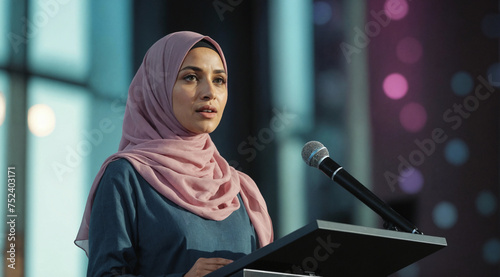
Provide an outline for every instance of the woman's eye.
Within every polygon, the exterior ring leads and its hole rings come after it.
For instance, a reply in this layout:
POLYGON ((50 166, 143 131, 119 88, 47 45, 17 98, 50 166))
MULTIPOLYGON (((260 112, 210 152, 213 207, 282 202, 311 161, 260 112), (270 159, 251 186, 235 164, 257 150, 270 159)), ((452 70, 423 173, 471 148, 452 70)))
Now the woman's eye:
POLYGON ((189 81, 195 81, 197 79, 195 75, 188 75, 184 77, 184 80, 189 81))
POLYGON ((216 78, 214 81, 214 83, 221 85, 226 83, 226 80, 223 78, 216 78))

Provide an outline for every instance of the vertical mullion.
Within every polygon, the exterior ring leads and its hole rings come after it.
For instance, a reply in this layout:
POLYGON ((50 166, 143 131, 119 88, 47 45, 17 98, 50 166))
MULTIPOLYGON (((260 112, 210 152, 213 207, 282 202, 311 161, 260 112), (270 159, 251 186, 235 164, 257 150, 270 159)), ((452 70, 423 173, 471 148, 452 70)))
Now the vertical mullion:
MULTIPOLYGON (((14 68, 14 72, 10 72, 10 95, 6 110, 10 119, 7 137, 7 160, 6 162, 9 167, 13 166, 16 168, 15 205, 15 213, 17 216, 15 219, 15 241, 7 241, 8 235, 4 236, 5 241, 4 262, 10 257, 9 250, 15 247, 15 270, 8 267, 9 262, 5 262, 4 270, 5 276, 24 276, 24 268, 25 216, 26 169, 27 115, 27 79, 26 62, 27 44, 29 41, 27 38, 27 26, 22 22, 28 18, 28 0, 18 0, 11 2, 10 9, 10 25, 9 36, 14 36, 19 39, 15 48, 11 41, 10 53, 9 68, 14 68)), ((12 230, 8 224, 4 224, 5 234, 9 234, 12 230)), ((7 186, 0 189, 7 189, 7 186)), ((3 168, 1 170, 8 170, 3 168)))

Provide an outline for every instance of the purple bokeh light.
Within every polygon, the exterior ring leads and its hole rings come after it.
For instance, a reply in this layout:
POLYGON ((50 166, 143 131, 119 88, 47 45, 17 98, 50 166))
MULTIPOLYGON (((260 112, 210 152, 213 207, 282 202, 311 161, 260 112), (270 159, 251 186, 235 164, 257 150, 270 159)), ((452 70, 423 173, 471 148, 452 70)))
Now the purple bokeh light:
POLYGON ((386 0, 385 5, 384 3, 384 8, 386 12, 387 16, 394 20, 398 20, 402 19, 408 14, 409 10, 409 6, 407 1, 405 0, 386 0))
POLYGON ((423 106, 414 102, 412 102, 405 105, 402 109, 400 113, 400 121, 402 125, 407 131, 412 132, 417 132, 421 130, 425 126, 427 119, 427 112, 423 106))
POLYGON ((412 167, 412 168, 405 170, 398 179, 398 182, 401 189, 403 191, 410 194, 414 194, 420 192, 422 188, 424 183, 424 179, 422 174, 421 173, 418 169, 412 167))
POLYGON ((423 49, 421 43, 416 39, 412 37, 406 37, 399 41, 397 45, 396 52, 398 59, 404 63, 411 64, 415 63, 421 59, 423 53, 423 49))

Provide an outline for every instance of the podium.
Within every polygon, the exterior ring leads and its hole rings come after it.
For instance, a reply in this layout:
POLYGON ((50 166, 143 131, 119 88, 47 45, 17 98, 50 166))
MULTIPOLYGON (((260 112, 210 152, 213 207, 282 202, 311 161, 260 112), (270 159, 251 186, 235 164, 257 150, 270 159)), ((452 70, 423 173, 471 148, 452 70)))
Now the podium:
POLYGON ((325 277, 338 276, 387 276, 447 246, 446 238, 402 232, 317 220, 264 247, 259 249, 208 275, 208 277, 288 277, 321 276, 325 277))

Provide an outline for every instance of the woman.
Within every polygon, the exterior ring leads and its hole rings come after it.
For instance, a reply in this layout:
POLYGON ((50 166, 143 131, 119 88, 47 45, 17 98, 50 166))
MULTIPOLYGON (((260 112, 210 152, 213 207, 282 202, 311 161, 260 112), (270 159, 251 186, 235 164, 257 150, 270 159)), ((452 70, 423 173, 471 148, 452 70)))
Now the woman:
POLYGON ((227 68, 223 53, 218 44, 209 37, 192 32, 177 32, 162 38, 150 48, 130 86, 123 126, 123 133, 118 152, 105 161, 91 188, 82 222, 75 243, 87 252, 89 259, 88 276, 118 276, 123 274, 150 276, 203 276, 260 247, 267 245, 273 240, 272 225, 265 202, 256 185, 250 177, 229 166, 227 162, 218 152, 209 135, 219 125, 227 100, 227 68))

